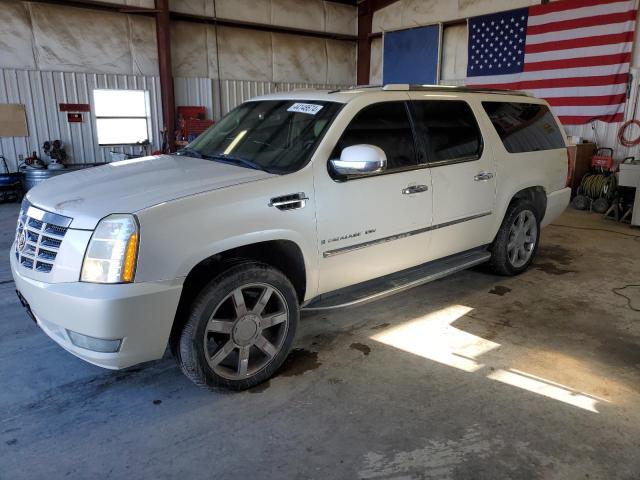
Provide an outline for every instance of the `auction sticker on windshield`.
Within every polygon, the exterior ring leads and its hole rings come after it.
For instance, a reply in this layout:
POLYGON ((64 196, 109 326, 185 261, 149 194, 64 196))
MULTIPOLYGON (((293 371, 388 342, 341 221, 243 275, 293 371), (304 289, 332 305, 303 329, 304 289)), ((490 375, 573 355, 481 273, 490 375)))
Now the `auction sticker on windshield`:
POLYGON ((323 107, 322 105, 311 104, 301 103, 295 103, 286 110, 290 112, 304 113, 312 115, 316 115, 323 107))

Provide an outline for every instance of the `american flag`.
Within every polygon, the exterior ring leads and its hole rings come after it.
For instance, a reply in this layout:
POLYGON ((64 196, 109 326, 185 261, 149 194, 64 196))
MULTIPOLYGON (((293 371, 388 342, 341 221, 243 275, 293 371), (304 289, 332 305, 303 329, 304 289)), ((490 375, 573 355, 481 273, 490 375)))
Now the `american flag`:
POLYGON ((584 124, 594 120, 618 122, 623 120, 637 9, 637 0, 561 0, 556 2, 472 18, 469 22, 467 85, 477 87, 522 90, 530 91, 536 96, 547 100, 563 124, 584 124))

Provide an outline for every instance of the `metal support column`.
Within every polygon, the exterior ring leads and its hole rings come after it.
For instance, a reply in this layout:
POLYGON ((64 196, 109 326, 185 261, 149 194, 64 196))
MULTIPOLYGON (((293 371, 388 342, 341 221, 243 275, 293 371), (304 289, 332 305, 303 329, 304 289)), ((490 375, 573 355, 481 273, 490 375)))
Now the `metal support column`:
POLYGON ((375 12, 392 4, 400 0, 364 0, 358 3, 358 10, 357 63, 357 85, 364 85, 369 84, 371 53, 371 42, 373 37, 378 35, 372 34, 373 17, 375 12))
POLYGON ((169 14, 168 0, 155 0, 156 10, 156 21, 157 43, 162 109, 164 126, 167 132, 167 145, 170 152, 175 151, 175 116, 176 118, 174 89, 171 54, 170 12, 169 14))
POLYGON ((373 9, 370 1, 364 1, 358 5, 358 28, 357 51, 357 85, 365 85, 369 84, 370 70, 371 41, 370 36, 372 29, 373 9))

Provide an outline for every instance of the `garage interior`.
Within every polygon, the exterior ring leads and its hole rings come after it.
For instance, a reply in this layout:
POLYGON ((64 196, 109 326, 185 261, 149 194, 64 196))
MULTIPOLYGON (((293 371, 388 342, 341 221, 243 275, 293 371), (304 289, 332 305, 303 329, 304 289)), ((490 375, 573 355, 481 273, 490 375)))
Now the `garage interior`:
POLYGON ((407 73, 384 70, 386 41, 393 33, 429 26, 438 26, 433 75, 439 85, 465 86, 468 69, 468 20, 478 16, 550 3, 544 0, 71 0, 0 1, 0 116, 0 155, 6 163, 6 183, 0 185, 0 386, 0 478, 131 478, 514 479, 640 479, 640 234, 633 216, 634 188, 619 177, 620 197, 607 190, 589 195, 584 176, 599 175, 595 188, 610 185, 610 175, 593 169, 594 158, 611 158, 616 169, 626 158, 630 170, 640 156, 637 137, 640 49, 634 35, 623 112, 608 120, 565 125, 573 167, 572 190, 583 198, 542 231, 539 250, 529 271, 514 277, 499 277, 480 266, 375 302, 328 312, 303 312, 293 352, 272 379, 244 392, 198 389, 183 376, 168 351, 161 360, 118 371, 105 370, 77 359, 52 341, 29 319, 17 297, 9 263, 22 191, 61 172, 162 152, 174 152, 244 101, 263 94, 309 88, 331 90, 386 83, 407 73), (123 92, 135 107, 114 113, 108 108, 112 98, 95 92, 123 92), (594 201, 602 196, 608 200, 600 212, 594 201), (39 162, 52 168, 27 170, 39 162))

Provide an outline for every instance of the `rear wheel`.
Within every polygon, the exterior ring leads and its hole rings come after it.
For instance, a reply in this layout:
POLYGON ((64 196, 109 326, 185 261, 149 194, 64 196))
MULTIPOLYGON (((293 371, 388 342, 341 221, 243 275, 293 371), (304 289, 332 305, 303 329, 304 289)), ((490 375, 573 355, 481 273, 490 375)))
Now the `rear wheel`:
POLYGON ((176 353, 178 363, 183 371, 194 383, 211 387, 223 387, 238 390, 252 387, 271 377, 284 361, 291 349, 299 317, 298 302, 295 290, 287 278, 279 271, 267 265, 253 262, 245 262, 231 267, 208 284, 193 302, 189 318, 181 332, 176 353))
POLYGON ((499 231, 491 247, 492 256, 491 261, 491 267, 497 273, 503 275, 516 275, 526 270, 533 260, 538 248, 540 229, 540 224, 535 208, 531 202, 522 200, 514 203, 509 207, 499 231))

